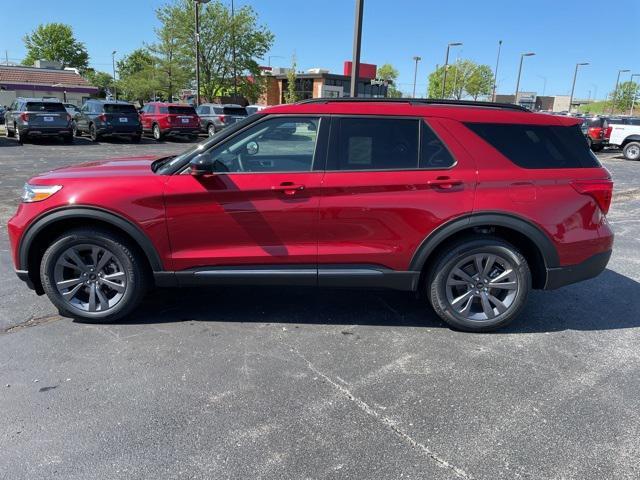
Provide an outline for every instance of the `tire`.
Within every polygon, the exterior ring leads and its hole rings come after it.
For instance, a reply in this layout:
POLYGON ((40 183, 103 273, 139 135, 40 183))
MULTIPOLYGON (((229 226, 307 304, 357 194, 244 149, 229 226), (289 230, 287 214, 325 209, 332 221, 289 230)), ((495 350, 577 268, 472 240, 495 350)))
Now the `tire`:
POLYGON ((163 139, 163 135, 160 128, 158 124, 154 124, 152 127, 152 133, 153 137, 156 141, 160 141, 163 139))
POLYGON ((74 137, 80 137, 82 136, 82 132, 77 128, 77 125, 75 121, 72 124, 72 132, 74 137))
POLYGON ((209 137, 213 136, 216 132, 215 125, 213 124, 209 124, 207 127, 207 132, 209 137))
POLYGON ((94 124, 90 124, 89 128, 89 132, 90 140, 93 142, 97 142, 99 141, 101 137, 100 136, 97 132, 97 130, 94 124))
POLYGON ((640 160, 640 142, 634 142, 630 142, 626 144, 623 148, 623 154, 625 159, 635 161, 640 160))
POLYGON ((468 237, 453 245, 436 258, 427 276, 426 289, 431 304, 437 315, 454 329, 471 332, 488 332, 504 327, 519 315, 524 306, 531 287, 531 273, 526 259, 514 246, 497 237, 485 236, 468 237), (475 276, 478 270, 476 261, 479 257, 483 270, 492 258, 492 267, 483 275, 475 276))
POLYGON ((26 140, 26 135, 23 135, 21 134, 17 125, 14 125, 14 136, 18 144, 24 144, 26 140))
POLYGON ((90 323, 106 323, 121 319, 133 311, 143 298, 149 282, 142 267, 143 260, 127 240, 107 230, 86 228, 70 230, 58 237, 46 250, 43 256, 40 269, 41 281, 46 294, 62 315, 90 323))
POLYGON ((11 131, 8 124, 5 125, 5 129, 6 137, 9 138, 13 138, 15 134, 15 131, 11 131))

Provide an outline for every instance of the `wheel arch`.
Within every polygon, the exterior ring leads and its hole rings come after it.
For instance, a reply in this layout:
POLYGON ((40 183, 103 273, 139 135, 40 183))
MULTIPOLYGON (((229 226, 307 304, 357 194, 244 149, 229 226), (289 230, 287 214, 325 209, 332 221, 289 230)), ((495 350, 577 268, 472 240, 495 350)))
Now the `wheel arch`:
POLYGON ((120 234, 130 241, 134 247, 138 249, 146 261, 150 271, 162 271, 163 267, 161 259, 154 245, 148 237, 140 228, 121 216, 112 212, 97 208, 89 207, 74 207, 60 209, 44 214, 30 225, 21 239, 18 249, 19 268, 28 271, 29 278, 38 293, 43 293, 42 287, 39 276, 40 263, 44 252, 53 239, 63 232, 72 228, 93 226, 105 228, 120 234))
POLYGON ((621 145, 621 147, 623 147, 632 142, 640 142, 640 135, 633 134, 635 135, 630 135, 624 139, 624 140, 621 145))
POLYGON ((484 212, 465 216, 454 219, 443 225, 425 238, 414 254, 410 264, 410 271, 421 271, 424 278, 432 260, 450 243, 466 236, 482 234, 489 234, 500 237, 512 244, 521 251, 529 264, 532 274, 534 288, 544 288, 546 283, 547 269, 559 266, 559 259, 557 251, 548 235, 539 227, 528 220, 509 214, 497 212, 484 212))

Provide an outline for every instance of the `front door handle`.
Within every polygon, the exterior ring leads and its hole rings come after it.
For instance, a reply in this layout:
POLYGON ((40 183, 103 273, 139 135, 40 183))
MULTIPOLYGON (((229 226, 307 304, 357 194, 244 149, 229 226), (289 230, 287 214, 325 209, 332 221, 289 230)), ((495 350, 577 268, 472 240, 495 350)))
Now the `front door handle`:
POLYGON ((427 186, 434 187, 442 189, 450 189, 456 186, 459 186, 463 184, 463 181, 458 179, 452 179, 449 177, 438 177, 434 180, 427 181, 427 186))
POLYGON ((275 192, 282 192, 286 195, 291 196, 296 194, 296 193, 305 189, 305 186, 301 184, 295 184, 292 182, 284 182, 277 186, 271 186, 271 190, 275 192))

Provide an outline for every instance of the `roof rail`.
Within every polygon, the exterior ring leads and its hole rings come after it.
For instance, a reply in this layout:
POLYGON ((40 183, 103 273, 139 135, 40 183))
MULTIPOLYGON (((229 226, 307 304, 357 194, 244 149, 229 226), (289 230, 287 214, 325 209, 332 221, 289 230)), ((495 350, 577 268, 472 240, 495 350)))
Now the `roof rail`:
POLYGON ((296 104, 330 103, 350 102, 389 103, 408 103, 414 105, 440 105, 463 106, 502 109, 508 109, 527 112, 531 112, 528 108, 515 104, 494 102, 463 100, 441 99, 392 98, 357 97, 353 98, 349 97, 343 97, 341 98, 315 98, 300 101, 296 104))

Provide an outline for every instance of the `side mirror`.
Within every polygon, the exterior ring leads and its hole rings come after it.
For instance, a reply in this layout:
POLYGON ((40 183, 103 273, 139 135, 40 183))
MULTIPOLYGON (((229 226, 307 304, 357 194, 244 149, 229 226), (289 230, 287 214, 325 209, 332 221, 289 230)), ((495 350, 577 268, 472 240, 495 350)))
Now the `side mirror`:
POLYGON ((213 171, 207 161, 207 157, 201 154, 193 158, 189 163, 190 173, 193 176, 199 176, 212 175, 213 171))

